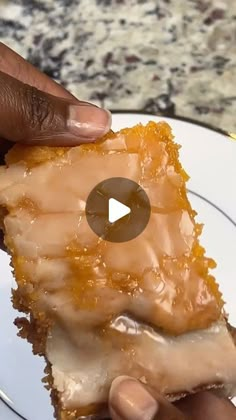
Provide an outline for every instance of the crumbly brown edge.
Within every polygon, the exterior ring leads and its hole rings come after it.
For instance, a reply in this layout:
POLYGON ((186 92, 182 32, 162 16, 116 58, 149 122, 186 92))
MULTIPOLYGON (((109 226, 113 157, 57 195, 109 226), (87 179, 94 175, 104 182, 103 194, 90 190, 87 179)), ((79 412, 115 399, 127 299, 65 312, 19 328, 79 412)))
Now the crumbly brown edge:
MULTIPOLYGON (((45 355, 46 341, 49 325, 44 325, 40 322, 32 318, 29 320, 23 317, 15 319, 15 323, 19 330, 18 335, 22 338, 26 338, 32 345, 33 353, 44 356, 46 364, 45 371, 45 376, 43 380, 47 389, 50 390, 52 403, 54 407, 54 415, 56 419, 61 420, 100 420, 109 418, 108 409, 105 405, 90 407, 87 411, 75 410, 71 411, 63 408, 60 399, 60 395, 57 390, 53 386, 53 381, 51 365, 45 355), (90 414, 88 413, 93 411, 97 414, 90 414)), ((164 395, 171 403, 177 401, 189 395, 200 391, 213 390, 221 390, 225 395, 230 397, 227 392, 223 383, 219 382, 218 383, 200 384, 191 391, 182 390, 176 393, 164 395)), ((22 310, 22 298, 19 289, 13 292, 13 300, 15 309, 22 310)), ((228 329, 235 343, 236 341, 236 329, 227 324, 228 329)))
MULTIPOLYGON (((45 372, 45 376, 42 380, 44 383, 46 388, 50 391, 51 399, 54 409, 54 417, 58 420, 102 420, 109 418, 108 409, 107 405, 95 405, 87 407, 84 409, 75 410, 71 411, 64 408, 61 403, 60 394, 53 386, 53 380, 51 364, 46 357, 46 342, 50 326, 45 318, 36 313, 34 317, 29 308, 29 303, 23 287, 18 284, 17 289, 13 290, 12 299, 13 303, 13 307, 19 311, 29 316, 27 317, 16 318, 15 323, 19 330, 18 335, 22 338, 27 339, 32 345, 33 353, 44 357, 46 363, 45 372)), ((221 381, 217 383, 201 384, 190 391, 182 390, 176 393, 164 395, 170 402, 174 402, 191 394, 207 390, 222 390, 223 394, 230 398, 227 388, 221 381)), ((234 342, 236 343, 236 329, 229 324, 226 320, 228 330, 231 335, 234 342)))
MULTIPOLYGON (((51 365, 45 355, 47 334, 50 327, 45 319, 37 314, 30 314, 29 302, 23 288, 18 283, 18 288, 13 291, 13 305, 15 309, 28 315, 29 319, 25 317, 15 319, 15 323, 19 329, 19 336, 28 340, 32 345, 33 353, 44 357, 46 362, 44 383, 47 389, 51 391, 51 398, 55 411, 55 418, 58 420, 77 420, 81 419, 92 420, 103 419, 108 418, 107 409, 105 406, 98 406, 88 407, 89 411, 75 410, 73 411, 65 410, 62 406, 59 392, 53 388, 53 381, 51 365), (96 412, 101 414, 87 414, 90 412, 96 412)), ((29 167, 39 164, 43 161, 53 159, 62 156, 69 149, 65 148, 34 147, 30 148, 30 153, 28 146, 19 145, 11 149, 6 156, 6 163, 12 164, 19 161, 19 152, 23 160, 28 162, 29 167)), ((165 396, 171 401, 176 401, 190 394, 195 393, 201 390, 225 388, 223 383, 216 384, 207 384, 201 385, 189 392, 183 391, 173 394, 165 396)), ((0 208, 0 229, 3 228, 3 220, 6 213, 5 209, 0 208)))
MULTIPOLYGON (((60 394, 53 386, 53 380, 51 363, 48 360, 46 356, 46 342, 50 326, 42 320, 36 320, 31 314, 29 318, 21 317, 16 318, 14 322, 18 329, 18 336, 27 340, 32 346, 33 353, 36 355, 43 356, 45 360, 46 366, 44 372, 45 376, 42 380, 47 390, 50 391, 51 400, 54 408, 54 417, 58 420, 78 420, 82 419, 91 420, 103 419, 108 418, 108 414, 106 406, 104 404, 91 406, 84 409, 74 410, 72 411, 64 409, 61 403, 60 394), (99 414, 89 414, 93 412, 99 414)), ((21 290, 19 286, 16 290, 13 290, 13 295, 12 300, 14 309, 22 312, 26 312, 25 310, 27 303, 22 297, 21 290)))

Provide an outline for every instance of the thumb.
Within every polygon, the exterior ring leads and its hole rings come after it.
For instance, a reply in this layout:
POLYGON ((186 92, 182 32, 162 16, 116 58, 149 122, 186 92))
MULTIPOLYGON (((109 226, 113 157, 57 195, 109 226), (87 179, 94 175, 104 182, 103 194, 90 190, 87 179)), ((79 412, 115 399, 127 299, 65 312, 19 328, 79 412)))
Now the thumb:
POLYGON ((173 405, 167 401, 164 397, 148 388, 136 379, 125 376, 120 376, 114 380, 111 386, 109 398, 110 412, 113 420, 187 420, 187 418, 173 405))
POLYGON ((111 123, 111 114, 105 110, 88 103, 70 100, 57 97, 41 91, 29 85, 25 84, 10 76, 0 71, 0 137, 11 141, 30 144, 35 144, 57 146, 69 146, 87 142, 91 142, 104 135, 109 131, 111 123))

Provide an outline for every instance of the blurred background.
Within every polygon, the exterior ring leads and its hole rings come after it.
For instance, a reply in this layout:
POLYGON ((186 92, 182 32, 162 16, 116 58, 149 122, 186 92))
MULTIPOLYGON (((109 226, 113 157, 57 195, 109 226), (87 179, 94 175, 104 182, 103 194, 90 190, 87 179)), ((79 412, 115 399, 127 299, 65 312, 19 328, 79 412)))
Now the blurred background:
POLYGON ((112 110, 143 110, 170 116, 174 114, 191 118, 231 131, 236 131, 236 0, 230 0, 21 0, 16 1, 0 0, 0 41, 11 47, 51 77, 60 82, 81 99, 95 102, 112 110))

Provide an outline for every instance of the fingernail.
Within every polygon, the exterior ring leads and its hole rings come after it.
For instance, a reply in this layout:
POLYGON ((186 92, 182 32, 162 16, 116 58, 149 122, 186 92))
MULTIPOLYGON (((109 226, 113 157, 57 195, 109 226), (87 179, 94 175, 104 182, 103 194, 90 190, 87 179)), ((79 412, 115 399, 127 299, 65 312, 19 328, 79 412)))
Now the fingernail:
POLYGON ((110 405, 112 410, 116 413, 117 417, 120 417, 126 420, 152 420, 157 412, 158 410, 158 403, 146 390, 139 382, 134 379, 127 377, 119 377, 113 381, 110 392, 110 405))
POLYGON ((79 104, 81 105, 69 105, 69 112, 67 124, 70 133, 83 140, 92 141, 102 136, 107 133, 110 129, 111 125, 111 113, 107 110, 91 105, 79 104))

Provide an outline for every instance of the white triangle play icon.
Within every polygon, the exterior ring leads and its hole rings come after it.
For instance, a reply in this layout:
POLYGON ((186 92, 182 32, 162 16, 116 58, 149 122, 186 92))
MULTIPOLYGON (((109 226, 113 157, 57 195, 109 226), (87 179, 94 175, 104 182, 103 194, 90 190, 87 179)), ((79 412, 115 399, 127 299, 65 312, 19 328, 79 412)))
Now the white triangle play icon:
POLYGON ((111 198, 110 200, 109 198, 108 215, 108 219, 110 223, 113 223, 131 213, 131 209, 127 206, 123 204, 117 200, 113 198, 111 198))

